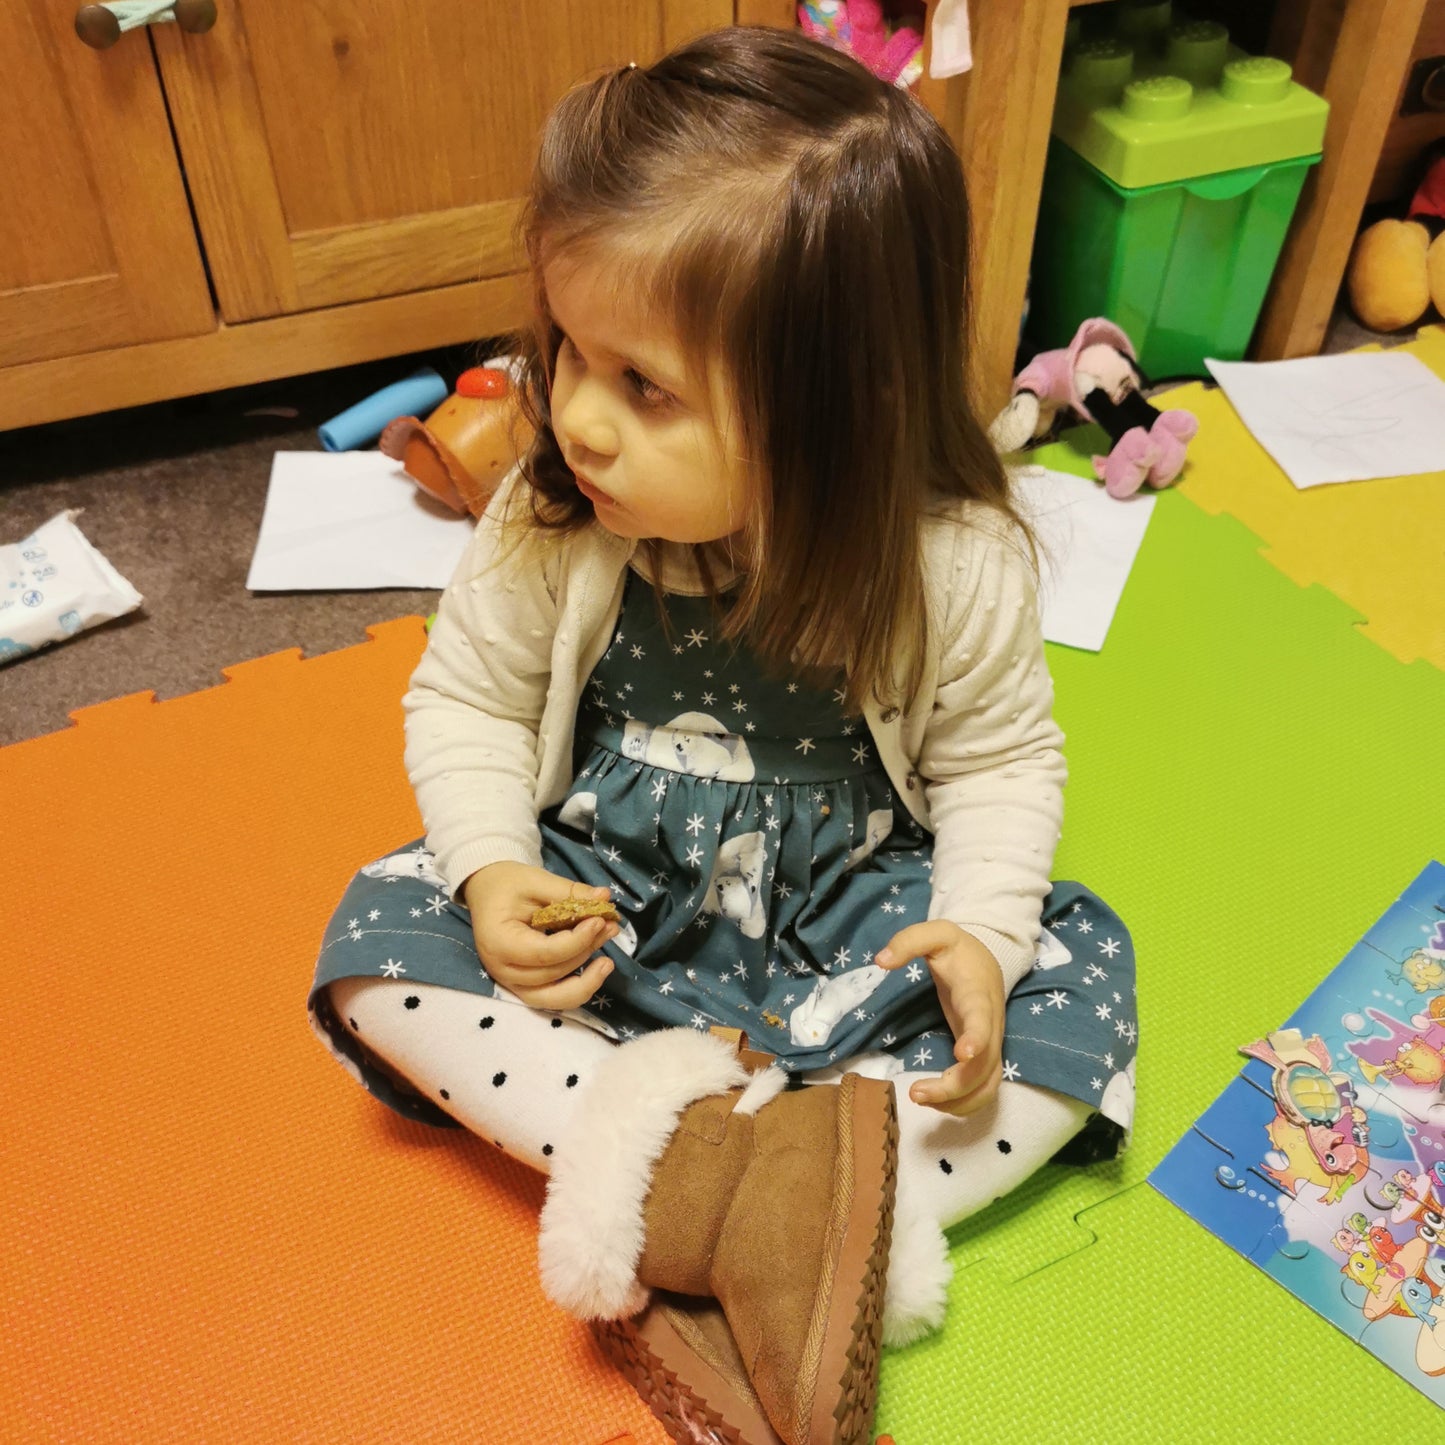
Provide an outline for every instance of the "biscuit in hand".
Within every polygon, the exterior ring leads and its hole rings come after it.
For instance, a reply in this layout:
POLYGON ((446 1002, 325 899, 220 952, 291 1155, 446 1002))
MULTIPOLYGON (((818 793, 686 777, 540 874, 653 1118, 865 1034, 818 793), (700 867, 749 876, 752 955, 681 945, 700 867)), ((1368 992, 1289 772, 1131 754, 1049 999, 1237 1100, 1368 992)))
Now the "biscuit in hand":
POLYGON ((530 920, 530 926, 550 934, 571 927, 584 920, 596 917, 615 922, 620 921, 620 914, 610 899, 575 899, 569 898, 552 903, 534 911, 530 920))

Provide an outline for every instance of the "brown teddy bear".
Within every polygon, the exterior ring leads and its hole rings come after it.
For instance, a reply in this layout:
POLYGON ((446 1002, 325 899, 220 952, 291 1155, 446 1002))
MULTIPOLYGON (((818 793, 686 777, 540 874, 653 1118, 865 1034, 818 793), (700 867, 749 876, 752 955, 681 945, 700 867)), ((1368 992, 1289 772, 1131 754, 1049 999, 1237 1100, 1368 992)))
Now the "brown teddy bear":
POLYGON ((1387 332, 1415 326, 1433 306, 1437 313, 1445 318, 1445 141, 1435 143, 1428 155, 1423 179, 1411 200, 1405 219, 1384 219, 1368 227, 1358 236, 1347 271, 1347 286, 1352 309, 1359 322, 1373 330, 1387 332))

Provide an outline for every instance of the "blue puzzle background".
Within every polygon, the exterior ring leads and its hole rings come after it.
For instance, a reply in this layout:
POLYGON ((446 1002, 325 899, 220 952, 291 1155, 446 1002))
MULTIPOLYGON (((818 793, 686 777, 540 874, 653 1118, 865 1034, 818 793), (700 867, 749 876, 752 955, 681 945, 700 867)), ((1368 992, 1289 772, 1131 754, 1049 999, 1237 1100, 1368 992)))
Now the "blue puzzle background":
POLYGON ((1432 861, 1270 1039, 1288 1057, 1291 1029, 1304 1041, 1317 1037, 1363 1124, 1364 1153, 1331 1155, 1337 1172, 1330 1172, 1303 1144, 1303 1132, 1286 1122, 1276 1098, 1277 1069, 1254 1057, 1149 1176, 1154 1187, 1439 1405, 1445 1400, 1445 1081, 1445 865, 1432 861), (1402 1049, 1409 1065, 1404 1073, 1390 1071, 1402 1049))

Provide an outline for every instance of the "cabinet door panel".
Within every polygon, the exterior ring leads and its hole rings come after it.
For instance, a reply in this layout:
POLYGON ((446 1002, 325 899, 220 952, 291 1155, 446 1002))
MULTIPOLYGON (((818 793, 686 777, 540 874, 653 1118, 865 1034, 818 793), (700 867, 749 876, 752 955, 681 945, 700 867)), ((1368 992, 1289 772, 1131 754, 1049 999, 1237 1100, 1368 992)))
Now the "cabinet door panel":
POLYGON ((5 137, 5 159, 0 165, 0 366, 209 331, 216 323, 150 48, 145 35, 128 35, 111 52, 92 52, 72 32, 74 6, 63 0, 11 0, 0 7, 0 55, 6 59, 6 83, 0 86, 0 135, 5 137))
POLYGON ((217 27, 198 37, 164 26, 154 38, 222 312, 227 320, 243 320, 502 274, 516 268, 512 232, 536 134, 549 106, 577 79, 630 60, 647 61, 686 35, 731 21, 731 0, 376 0, 225 0, 217 27))

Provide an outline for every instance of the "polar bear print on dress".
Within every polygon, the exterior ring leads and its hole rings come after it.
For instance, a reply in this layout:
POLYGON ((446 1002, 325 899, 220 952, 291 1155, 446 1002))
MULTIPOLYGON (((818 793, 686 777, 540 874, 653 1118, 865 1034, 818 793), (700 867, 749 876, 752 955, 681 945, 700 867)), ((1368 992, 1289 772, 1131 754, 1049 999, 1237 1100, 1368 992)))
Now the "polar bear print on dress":
POLYGON ((1104 1090, 1098 1107, 1101 1114, 1120 1126, 1128 1133, 1132 1131, 1135 1101, 1136 1060, 1131 1060, 1126 1070, 1113 1074, 1104 1090))
POLYGON ((623 731, 622 754, 630 759, 692 776, 747 783, 755 778, 755 769, 745 741, 727 730, 726 726, 707 714, 688 712, 674 717, 665 725, 654 727, 640 721, 629 721, 623 731))
POLYGON ((371 878, 386 877, 418 880, 442 892, 447 891, 447 885, 434 867, 434 855, 423 846, 407 852, 391 855, 364 865, 361 871, 364 876, 371 878))
POLYGON ((1036 970, 1047 971, 1072 962, 1072 954, 1063 942, 1050 929, 1044 928, 1041 933, 1037 947, 1033 966, 1036 970))
POLYGON ((591 839, 595 837, 597 806, 597 796, 595 792, 579 792, 569 797, 559 809, 557 820, 559 825, 576 831, 591 839))
POLYGON ((888 976, 888 971, 874 964, 869 964, 838 975, 819 979, 808 996, 790 1014, 790 1035, 792 1043, 799 1046, 820 1046, 827 1043, 840 1021, 870 998, 888 976))
POLYGON ((751 832, 727 839, 719 848, 700 911, 720 914, 734 922, 745 937, 754 939, 762 937, 766 929, 766 914, 762 897, 762 880, 766 861, 765 838, 763 832, 751 832))
POLYGON ((891 810, 873 810, 868 815, 866 825, 866 834, 864 842, 851 850, 845 868, 852 868, 873 854, 892 831, 893 815, 891 810))

